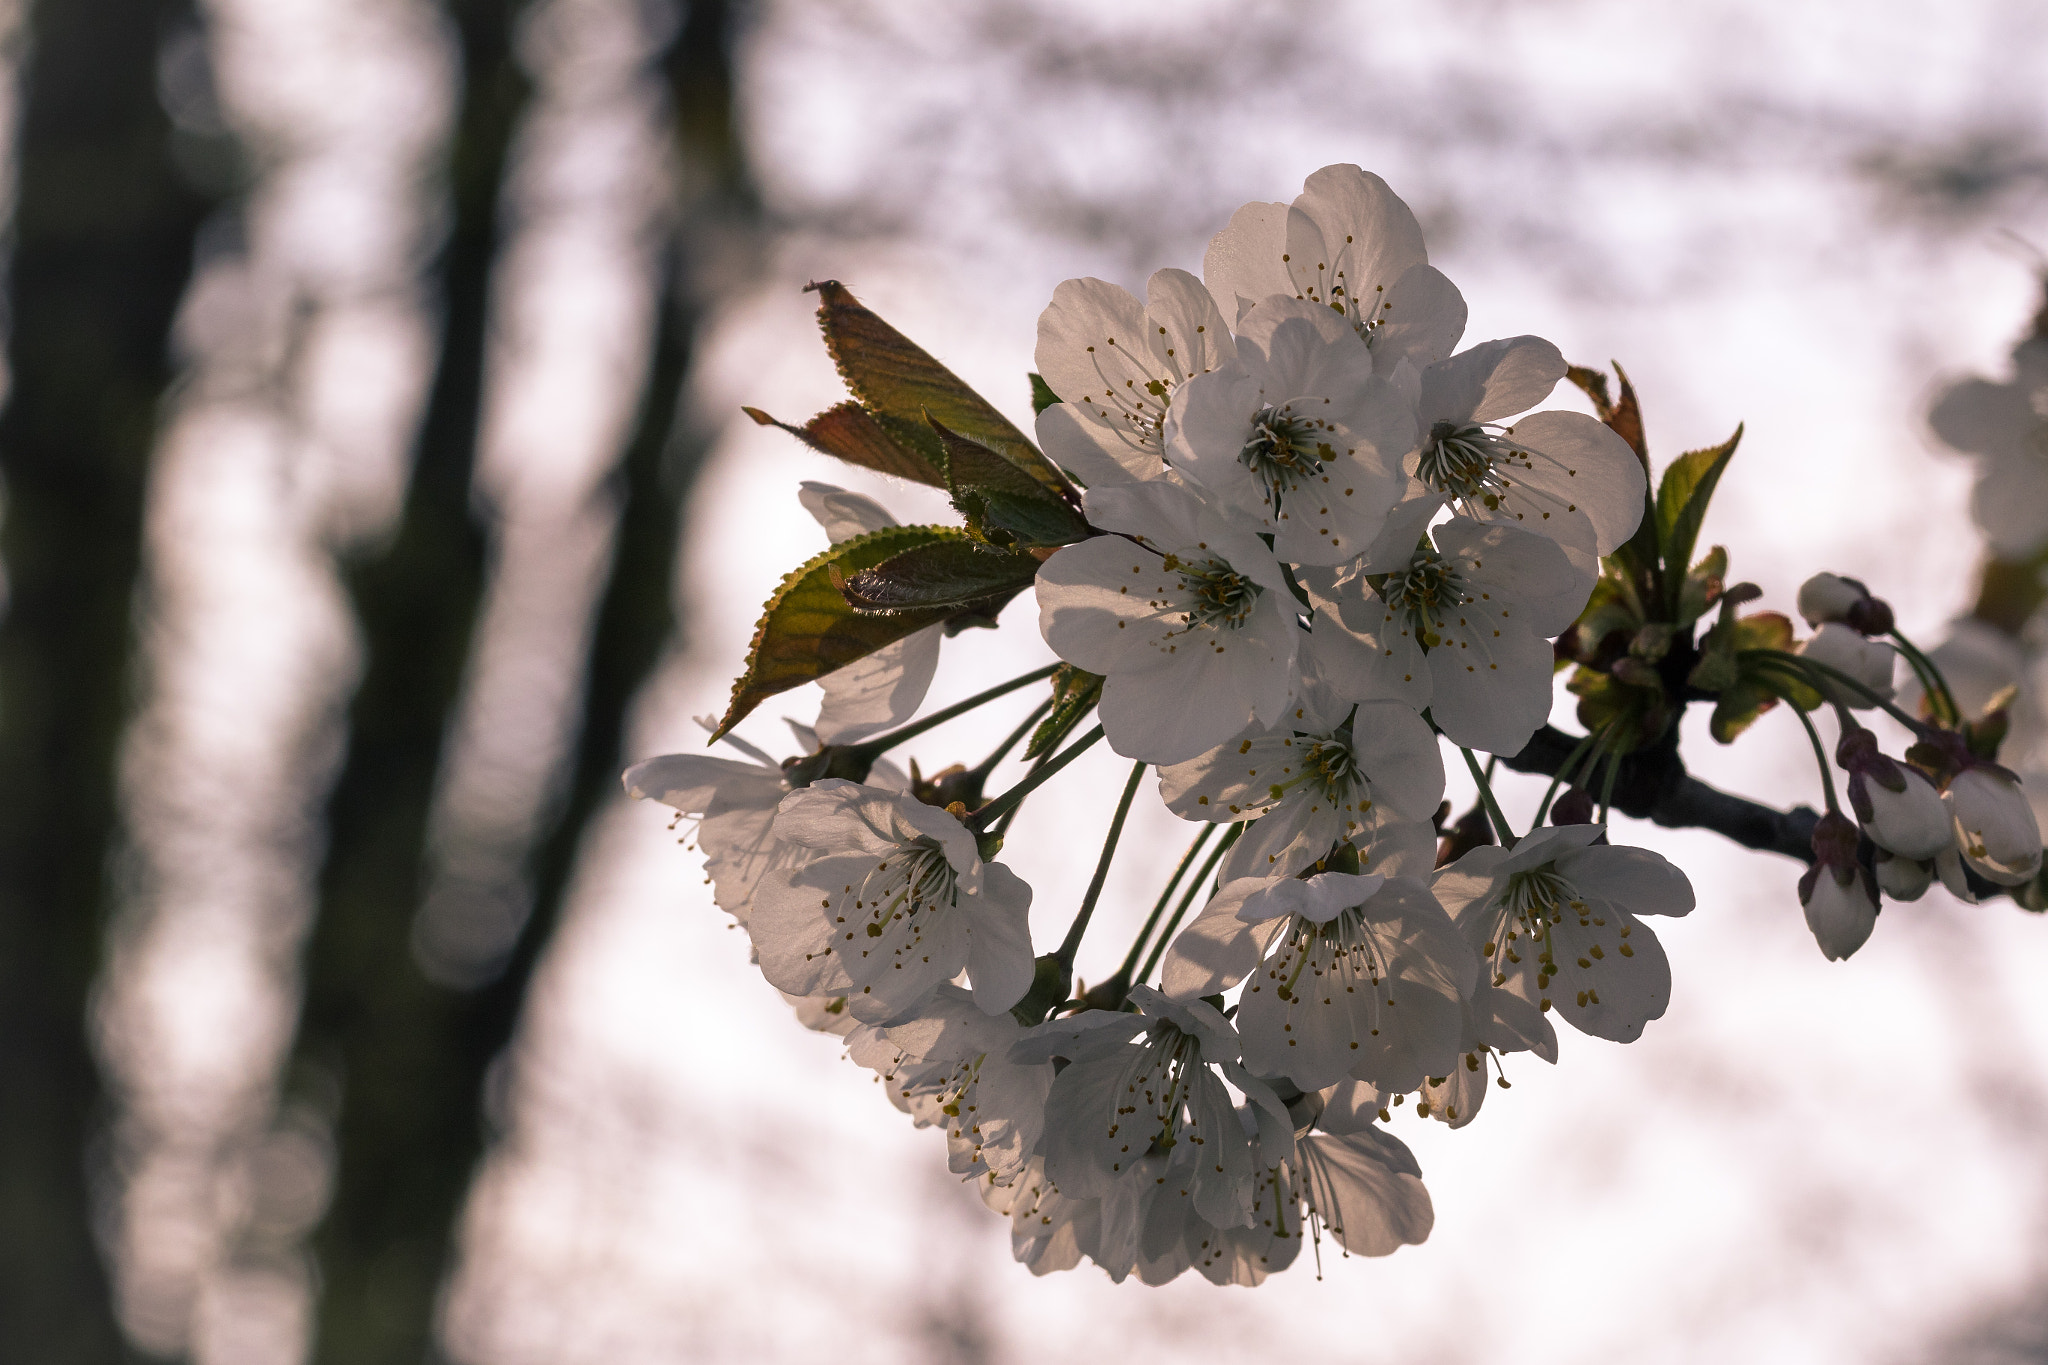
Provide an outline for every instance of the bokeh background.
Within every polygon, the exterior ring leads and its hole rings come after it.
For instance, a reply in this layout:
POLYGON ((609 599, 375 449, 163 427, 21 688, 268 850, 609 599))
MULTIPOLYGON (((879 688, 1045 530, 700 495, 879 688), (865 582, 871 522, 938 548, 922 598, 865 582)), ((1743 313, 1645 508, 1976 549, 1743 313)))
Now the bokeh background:
MULTIPOLYGON (((1234 1358, 1260 1352, 1359 1362, 2048 1361, 2048 924, 2008 903, 1895 906, 1849 964, 1824 963, 1800 920, 1792 866, 1697 833, 1627 828, 1692 873, 1701 908, 1663 932, 1677 975, 1671 1011, 1626 1049, 1571 1035, 1557 1069, 1529 1061, 1466 1130, 1403 1120, 1438 1207, 1432 1240, 1379 1262, 1327 1255, 1253 1291, 1111 1284, 1092 1267, 1040 1281, 1008 1262, 1006 1232, 830 1038, 803 1031, 758 976, 661 811, 620 796, 625 762, 702 743, 769 588, 823 540, 793 498, 803 477, 862 488, 913 520, 946 515, 934 496, 833 464, 737 416, 743 401, 797 421, 841 396, 799 286, 836 277, 1023 422, 1035 318, 1059 279, 1189 267, 1239 202, 1288 198, 1327 161, 1375 169, 1409 200, 1471 307, 1470 339, 1534 332, 1635 378, 1658 459, 1748 430, 1705 531, 1781 610, 1816 568, 1866 577, 1926 643, 1971 602, 1980 547, 1966 515, 1969 469, 1925 436, 1924 409, 1946 376, 1993 374, 2038 307, 2048 216, 2048 12, 2028 0, 1370 3, 1018 0, 8 0, 0 9, 0 132, 9 219, 0 783, 0 1361, 530 1365, 1234 1358)), ((1063 924, 1122 773, 1106 756, 1019 820, 1011 844, 1048 923, 1063 924)), ((1784 807, 1817 795, 1797 726, 1776 714, 1727 750, 1688 720, 1686 758, 1707 780, 1784 807)), ((1081 975, 1103 974, 1182 841, 1165 812, 1141 801, 1081 975)), ((933 696, 944 701, 1043 660, 1029 603, 949 646, 933 696)), ((975 755, 1022 702, 918 743, 925 768, 975 755)), ((816 697, 771 702, 742 732, 781 753, 816 697)))

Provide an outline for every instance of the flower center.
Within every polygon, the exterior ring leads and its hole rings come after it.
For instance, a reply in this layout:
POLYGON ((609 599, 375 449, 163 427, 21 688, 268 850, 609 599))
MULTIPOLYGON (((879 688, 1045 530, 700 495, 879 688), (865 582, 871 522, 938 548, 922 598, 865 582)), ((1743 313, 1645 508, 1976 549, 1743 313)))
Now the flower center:
POLYGON ((902 922, 915 928, 917 915, 928 908, 951 907, 957 904, 957 875, 943 852, 934 844, 920 840, 880 860, 864 880, 854 901, 854 908, 864 912, 866 937, 880 939, 891 925, 902 922))
POLYGON ((1277 511, 1285 493, 1322 474, 1325 462, 1335 457, 1332 445, 1320 435, 1328 426, 1267 406, 1254 417, 1250 434, 1237 457, 1262 487, 1267 501, 1277 511))
POLYGON ((1511 482, 1500 470, 1532 467, 1527 451, 1504 436, 1487 431, 1482 425, 1438 421, 1432 428, 1419 456, 1418 475, 1428 486, 1454 503, 1463 503, 1467 512, 1476 514, 1478 507, 1496 511, 1511 482))
POLYGON ((1226 562, 1212 558, 1192 563, 1168 554, 1164 567, 1180 576, 1185 597, 1182 604, 1189 625, 1233 629, 1243 626, 1263 592, 1262 586, 1236 571, 1226 562))
POLYGON ((1433 648, 1442 641, 1436 622, 1440 616, 1472 601, 1456 572, 1433 548, 1421 550, 1408 568, 1387 577, 1380 588, 1382 599, 1389 608, 1408 617, 1416 640, 1425 648, 1433 648))

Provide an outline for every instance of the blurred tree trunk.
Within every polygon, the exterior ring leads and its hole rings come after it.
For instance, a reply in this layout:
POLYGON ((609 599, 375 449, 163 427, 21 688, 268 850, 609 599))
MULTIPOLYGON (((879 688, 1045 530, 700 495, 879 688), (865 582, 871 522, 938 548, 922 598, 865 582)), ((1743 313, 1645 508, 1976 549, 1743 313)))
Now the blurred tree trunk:
POLYGON ((337 1170, 331 1209, 314 1242, 320 1269, 316 1359, 350 1365, 412 1364, 433 1356, 434 1309, 464 1199, 484 1148, 483 1081, 512 1036, 534 968, 556 921, 583 826, 617 788, 623 714, 672 632, 671 588, 680 505, 703 444, 677 436, 678 405, 700 312, 689 256, 711 222, 747 205, 732 124, 727 0, 693 3, 666 59, 686 192, 673 220, 653 354, 633 436, 607 491, 620 510, 614 555, 588 648, 584 715, 563 816, 531 852, 536 907, 501 977, 474 992, 431 984, 412 956, 412 923, 423 894, 428 821, 449 716, 458 698, 484 583, 486 543, 470 504, 486 337, 486 310, 506 158, 528 91, 509 46, 518 0, 453 0, 467 78, 454 152, 454 229, 440 266, 445 314, 442 352, 400 529, 391 545, 350 577, 367 656, 365 677, 351 712, 348 754, 331 802, 320 914, 307 954, 305 1005, 294 1065, 297 1082, 338 1093, 337 1170))
POLYGON ((117 827, 115 756, 132 694, 131 651, 145 484, 161 401, 172 378, 169 331, 192 269, 195 234, 215 201, 175 169, 173 152, 204 153, 200 140, 175 132, 157 99, 159 48, 166 35, 197 27, 185 0, 42 0, 30 10, 10 307, 12 389, 0 426, 0 475, 4 475, 5 618, 0 623, 0 1057, 0 1360, 63 1364, 126 1359, 91 1226, 96 1185, 87 1168, 102 1122, 100 1085, 87 1037, 88 989, 98 970, 115 884, 110 852, 117 827))

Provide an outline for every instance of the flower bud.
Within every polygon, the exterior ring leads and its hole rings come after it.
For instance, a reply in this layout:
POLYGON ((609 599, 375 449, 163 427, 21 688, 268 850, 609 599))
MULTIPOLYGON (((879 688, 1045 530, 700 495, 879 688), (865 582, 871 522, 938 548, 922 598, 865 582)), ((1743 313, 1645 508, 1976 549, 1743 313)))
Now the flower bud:
POLYGON ((1801 895, 1806 921, 1825 957, 1832 961, 1846 959, 1865 943, 1873 931, 1879 905, 1862 869, 1853 867, 1839 877, 1833 870, 1823 866, 1812 869, 1800 880, 1801 895))
MULTIPOLYGON (((1893 694, 1892 682, 1896 653, 1890 646, 1863 638, 1846 624, 1826 623, 1819 626, 1814 635, 1799 645, 1797 652, 1860 682, 1880 699, 1889 700, 1893 694)), ((1877 704, 1873 698, 1823 675, 1815 679, 1815 685, 1831 700, 1854 709, 1867 709, 1877 704)))
POLYGON ((1969 868, 2002 885, 2019 885, 2033 878, 2040 869, 2042 857, 2041 835, 2035 815, 2019 783, 2001 770, 1981 765, 1965 769, 1950 780, 1944 798, 1953 821, 1956 842, 1969 868))
POLYGON ((1817 627, 1827 623, 1846 623, 1866 637, 1890 633, 1894 624, 1892 611, 1888 604, 1870 594, 1866 586, 1858 580, 1822 572, 1810 578, 1799 588, 1796 607, 1809 625, 1817 627))
POLYGON ((1582 789, 1574 787, 1558 798, 1552 806, 1550 817, 1551 823, 1556 826, 1594 823, 1595 807, 1592 797, 1582 789))
POLYGON ((1882 894, 1895 901, 1910 902, 1919 899, 1931 886, 1934 875, 1932 861, 1897 856, 1880 849, 1874 859, 1875 879, 1882 894))
POLYGON ((1922 773, 1904 765, 1894 765, 1894 771, 1904 776, 1904 790, 1895 792, 1876 780, 1851 779, 1862 783, 1871 811, 1864 821, 1864 828, 1878 848, 1907 859, 1929 859, 1951 843, 1954 834, 1950 816, 1932 782, 1922 773))
POLYGON ((1799 880, 1798 891, 1810 931, 1829 960, 1844 960, 1862 946, 1873 930, 1878 907, 1875 888, 1871 885, 1869 875, 1856 860, 1857 825, 1837 812, 1829 812, 1818 821, 1811 840, 1817 861, 1799 880))

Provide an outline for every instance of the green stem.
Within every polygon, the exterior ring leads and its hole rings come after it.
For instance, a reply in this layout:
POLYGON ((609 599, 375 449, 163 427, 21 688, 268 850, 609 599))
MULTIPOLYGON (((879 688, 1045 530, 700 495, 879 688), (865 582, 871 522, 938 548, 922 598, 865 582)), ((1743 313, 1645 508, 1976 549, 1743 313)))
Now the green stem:
POLYGON ((1224 836, 1208 854, 1169 920, 1154 943, 1143 966, 1132 980, 1141 981, 1149 979, 1193 901, 1216 865, 1240 836, 1246 825, 1241 822, 1230 826, 1224 836))
POLYGON ((1937 712, 1944 723, 1952 727, 1960 726, 1963 718, 1958 704, 1939 666, 1900 632, 1895 629, 1890 635, 1920 680, 1923 690, 1930 699, 1939 698, 1937 712))
POLYGON ((1572 750, 1553 778, 1540 803, 1532 822, 1532 830, 1541 827, 1562 785, 1567 782, 1580 761, 1597 742, 1597 736, 1589 733, 1572 750))
POLYGON ((1071 967, 1102 890, 1130 808, 1147 764, 1141 761, 1134 764, 1117 807, 1092 879, 1078 913, 1056 954, 1064 965, 1071 967))
POLYGON ((1827 809, 1831 814, 1840 812, 1829 761, 1822 740, 1808 713, 1795 706, 1793 710, 1806 730, 1811 743, 1821 775, 1827 809))
POLYGON ((1603 782, 1598 821, 1603 826, 1609 822, 1613 793, 1624 756, 1623 752, 1618 749, 1608 754, 1607 772, 1603 782))
POLYGON ((1737 651, 1737 659, 1750 659, 1799 673, 1807 684, 1825 693, 1826 689, 1814 684, 1813 675, 1818 673, 1859 694, 1913 731, 1916 735, 1928 733, 1930 727, 1923 721, 1909 715, 1858 680, 1831 666, 1812 659, 1778 650, 1757 649, 1737 651))
POLYGON ((1177 866, 1113 980, 1126 983, 1133 979, 1132 975, 1154 930, 1177 889, 1204 845, 1217 831, 1218 825, 1205 822, 1177 866))
POLYGON ((1029 774, 1016 785, 975 812, 968 820, 969 827, 978 833, 983 831, 999 817, 1014 809, 1029 793, 1050 779, 1104 736, 1103 726, 1098 725, 1055 757, 1029 774))
POLYGON ((1480 799, 1487 812, 1502 847, 1512 849, 1517 841, 1517 837, 1495 798, 1485 772, 1481 768, 1473 752, 1469 748, 1459 747, 1477 787, 1480 799))
POLYGON ((894 746, 924 733, 979 706, 1032 683, 1048 678, 1060 665, 1055 663, 995 686, 891 732, 870 739, 850 747, 872 760, 894 746))

